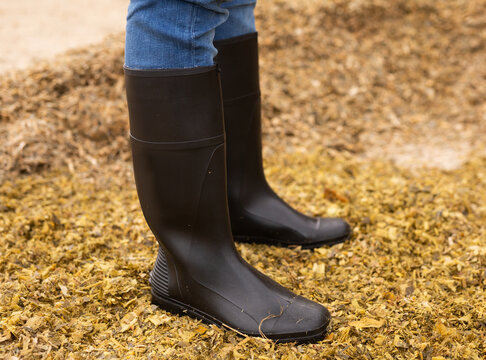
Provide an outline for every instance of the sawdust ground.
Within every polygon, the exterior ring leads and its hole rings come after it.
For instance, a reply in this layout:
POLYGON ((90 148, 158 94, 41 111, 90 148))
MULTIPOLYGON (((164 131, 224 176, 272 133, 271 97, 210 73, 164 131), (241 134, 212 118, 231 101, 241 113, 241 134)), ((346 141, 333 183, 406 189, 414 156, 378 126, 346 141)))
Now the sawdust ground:
POLYGON ((326 305, 334 316, 332 328, 326 340, 314 345, 275 344, 258 338, 240 338, 233 332, 206 325, 184 316, 174 316, 150 305, 148 274, 153 264, 157 245, 141 214, 130 173, 103 172, 105 176, 93 176, 90 171, 60 169, 7 181, 0 186, 0 243, 1 249, 0 280, 0 355, 11 359, 78 358, 116 359, 121 358, 222 359, 256 358, 267 359, 374 359, 479 360, 485 357, 486 315, 486 254, 485 250, 486 198, 486 164, 484 159, 471 161, 460 169, 448 172, 437 170, 418 170, 417 174, 397 168, 389 162, 362 162, 351 156, 331 150, 316 149, 311 153, 267 157, 265 167, 272 186, 297 209, 313 215, 346 217, 353 225, 354 239, 338 246, 314 250, 288 249, 259 245, 238 245, 239 251, 251 264, 292 290, 326 305))

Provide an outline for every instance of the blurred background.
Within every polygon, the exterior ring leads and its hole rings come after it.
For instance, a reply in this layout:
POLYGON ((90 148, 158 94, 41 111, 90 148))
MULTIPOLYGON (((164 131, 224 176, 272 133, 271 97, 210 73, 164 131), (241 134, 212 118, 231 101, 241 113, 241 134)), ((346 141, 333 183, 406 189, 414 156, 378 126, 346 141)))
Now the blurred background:
POLYGON ((49 58, 68 49, 99 42, 109 33, 124 31, 126 11, 128 0, 71 0, 67 1, 57 0, 20 0, 18 1, 0 1, 0 72, 7 70, 24 68, 31 64, 33 60, 49 58))
MULTIPOLYGON (((264 128, 266 154, 285 149, 307 151, 317 145, 367 158, 384 158, 406 168, 429 167, 452 169, 460 167, 471 153, 484 153, 483 139, 486 134, 486 3, 482 0, 437 2, 430 0, 337 0, 327 1, 307 0, 297 3, 287 0, 259 1, 256 12, 260 43, 264 128)), ((114 136, 124 137, 127 130, 122 70, 124 30, 128 0, 71 0, 24 0, 0 2, 0 74, 22 69, 41 72, 47 82, 41 85, 29 74, 4 80, 0 92, 0 99, 3 103, 3 119, 21 120, 0 129, 18 135, 5 145, 11 148, 23 143, 22 152, 0 153, 0 161, 13 156, 19 159, 2 169, 31 171, 31 165, 24 167, 27 157, 34 163, 65 163, 64 159, 42 160, 53 156, 59 149, 55 143, 41 149, 36 148, 36 132, 52 132, 47 124, 42 131, 42 120, 54 126, 81 132, 87 142, 72 160, 77 161, 88 154, 97 159, 100 147, 113 146, 109 153, 119 153, 119 147, 107 139, 114 136), (87 81, 97 85, 111 102, 95 103, 80 98, 75 109, 62 100, 93 89, 81 86, 87 81), (31 127, 24 130, 25 113, 32 117, 32 101, 42 109, 48 96, 54 98, 59 112, 32 122, 31 127), (25 99, 11 98, 12 92, 7 89, 22 87, 25 99), (114 90, 109 87, 113 81, 119 85, 114 90), (59 88, 63 97, 57 101, 59 88), (91 141, 96 145, 91 154, 91 141)), ((58 144, 62 147, 71 140, 65 139, 58 144)))

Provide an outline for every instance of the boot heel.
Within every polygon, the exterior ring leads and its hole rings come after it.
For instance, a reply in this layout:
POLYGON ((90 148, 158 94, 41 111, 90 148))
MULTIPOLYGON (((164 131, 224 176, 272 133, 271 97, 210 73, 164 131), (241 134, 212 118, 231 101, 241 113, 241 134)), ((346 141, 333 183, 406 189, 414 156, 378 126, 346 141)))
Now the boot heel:
POLYGON ((149 282, 153 290, 157 293, 165 296, 169 296, 169 280, 167 260, 166 259, 165 254, 161 247, 159 246, 158 254, 156 260, 153 270, 150 273, 149 282))

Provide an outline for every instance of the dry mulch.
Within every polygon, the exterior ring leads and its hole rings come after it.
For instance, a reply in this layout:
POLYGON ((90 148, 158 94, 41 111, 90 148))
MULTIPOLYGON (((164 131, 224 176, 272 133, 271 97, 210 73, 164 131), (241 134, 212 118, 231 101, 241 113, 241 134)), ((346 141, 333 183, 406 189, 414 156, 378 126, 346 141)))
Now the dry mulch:
POLYGON ((353 239, 343 245, 311 251, 242 244, 238 248, 247 261, 294 291, 327 305, 334 316, 331 332, 324 341, 311 345, 275 344, 266 340, 240 337, 230 331, 209 327, 187 317, 173 316, 150 305, 148 276, 157 246, 140 213, 131 173, 123 79, 123 36, 113 36, 97 47, 78 50, 29 70, 3 75, 0 84, 0 137, 5 140, 0 148, 0 356, 8 359, 65 358, 237 358, 428 359, 485 359, 486 351, 486 159, 483 155, 486 115, 486 4, 479 0, 438 2, 430 0, 366 1, 334 0, 329 2, 280 0, 260 3, 258 11, 264 101, 266 172, 274 188, 297 209, 314 215, 346 217, 355 229, 353 239), (395 164, 415 167, 413 171, 395 164))
POLYGON ((271 183, 296 209, 316 215, 344 216, 353 224, 355 236, 343 245, 315 250, 285 249, 260 245, 239 245, 239 250, 250 263, 292 290, 327 305, 334 316, 331 332, 323 342, 311 345, 277 345, 262 339, 240 338, 237 334, 184 317, 173 316, 150 305, 148 274, 153 264, 156 245, 139 209, 134 186, 116 181, 97 183, 90 177, 73 176, 60 170, 4 182, 0 188, 0 245, 3 250, 0 268, 3 278, 0 283, 1 353, 24 358, 239 358, 253 358, 420 359, 480 359, 485 356, 486 314, 486 246, 486 160, 471 162, 457 171, 425 170, 415 175, 386 163, 376 162, 364 163, 342 154, 322 150, 311 154, 296 154, 269 158, 266 167, 271 183))

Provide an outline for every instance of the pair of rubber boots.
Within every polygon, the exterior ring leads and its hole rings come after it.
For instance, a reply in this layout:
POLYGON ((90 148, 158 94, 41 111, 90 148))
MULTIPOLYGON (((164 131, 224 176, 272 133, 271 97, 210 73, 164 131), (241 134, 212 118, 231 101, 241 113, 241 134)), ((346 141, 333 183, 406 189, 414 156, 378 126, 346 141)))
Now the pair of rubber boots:
POLYGON ((159 252, 150 279, 153 303, 170 312, 188 315, 218 325, 224 325, 249 336, 262 336, 280 341, 312 342, 320 339, 326 334, 331 315, 325 307, 292 293, 249 265, 237 252, 233 240, 279 245, 297 245, 308 248, 342 242, 349 236, 350 228, 344 220, 329 218, 311 218, 298 213, 281 200, 271 189, 265 180, 262 163, 257 34, 251 34, 215 43, 218 50, 217 66, 175 70, 125 70, 134 171, 139 200, 147 223, 159 242, 159 252))

